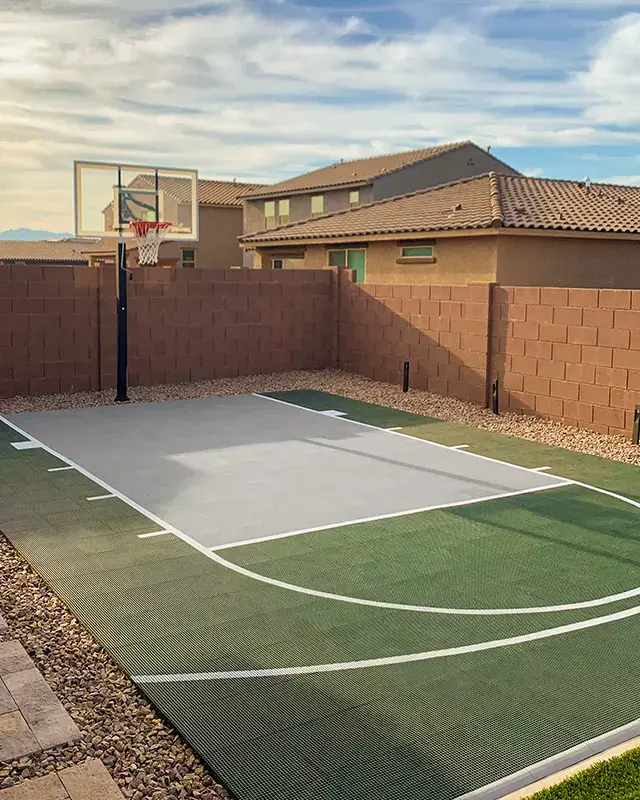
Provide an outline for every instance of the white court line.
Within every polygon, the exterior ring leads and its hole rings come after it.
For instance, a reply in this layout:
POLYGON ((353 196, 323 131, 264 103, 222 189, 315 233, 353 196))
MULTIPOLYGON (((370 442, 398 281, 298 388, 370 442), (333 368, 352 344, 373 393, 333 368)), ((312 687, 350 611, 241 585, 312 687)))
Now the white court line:
POLYGON ((455 647, 417 653, 355 661, 280 668, 159 675, 132 675, 132 680, 137 683, 163 683, 272 677, 283 676, 295 676, 410 663, 491 650, 545 639, 576 631, 598 627, 606 624, 640 615, 640 605, 632 608, 604 616, 508 638, 455 647))
POLYGON ((537 472, 541 472, 548 471, 552 469, 552 467, 548 466, 540 466, 542 467, 537 467, 532 469, 532 471, 537 472))
MULTIPOLYGON (((40 443, 43 449, 68 464, 86 477, 110 492, 134 509, 141 513, 161 527, 165 528, 183 541, 197 550, 207 557, 216 560, 210 550, 198 542, 167 523, 125 495, 119 492, 96 476, 76 463, 72 461, 46 445, 40 443)), ((562 632, 568 632, 567 628, 574 630, 578 629, 575 625, 586 627, 591 627, 624 618, 622 615, 631 616, 640 613, 640 608, 630 609, 626 612, 620 612, 620 614, 587 621, 586 625, 582 623, 578 623, 573 626, 566 626, 564 631, 557 629, 555 634, 548 631, 537 632, 537 639, 546 638, 552 635, 558 635, 562 632), (545 634, 544 638, 541 634, 545 634)), ((631 504, 640 508, 640 503, 629 499, 615 493, 586 484, 574 481, 574 484, 602 493, 631 504)), ((0 420, 19 433, 33 441, 37 441, 23 430, 5 417, 0 414, 0 420)), ((614 735, 619 731, 625 730, 621 728, 606 733, 599 737, 586 743, 593 742, 602 741, 614 735)), ((571 748, 555 755, 552 759, 561 759, 571 752, 576 748, 571 748)), ((548 759, 528 768, 530 772, 552 760, 548 759)), ((164 676, 147 676, 149 682, 157 682, 164 676)), ((497 461, 498 460, 472 453, 467 454, 490 461, 497 461)), ((406 660, 419 660, 419 654, 406 657, 406 660)), ((516 643, 506 640, 496 640, 501 642, 501 646, 508 646, 509 643, 516 643)), ((492 643, 486 643, 484 647, 476 645, 476 649, 490 649, 487 645, 492 643)), ((357 662, 350 662, 350 668, 354 669, 357 662)), ((497 786, 500 782, 497 782, 484 789, 489 789, 493 786, 497 786)), ((517 465, 508 465, 521 469, 528 469, 517 465)), ((334 670, 338 668, 337 665, 328 665, 334 670)), ((506 782, 515 776, 507 776, 506 782)), ((640 720, 636 720, 632 725, 637 725, 640 720)), ((237 673, 231 673, 234 677, 238 677, 237 673)), ((508 464, 507 462, 500 461, 497 463, 508 464)), ((354 420, 347 420, 357 424, 354 420)), ((438 447, 437 443, 431 443, 438 447)), ((300 408, 297 405, 292 407, 300 408)), ((285 405, 293 405, 291 404, 285 403, 285 405)), ((418 439, 418 441, 428 441, 422 440, 418 439)))
POLYGON ((138 534, 137 538, 145 539, 165 535, 173 533, 168 530, 161 530, 163 531, 151 532, 152 533, 138 534))
POLYGON ((450 449, 455 450, 464 450, 470 447, 470 445, 466 444, 461 444, 459 445, 451 446, 450 449))
POLYGON ((63 467, 50 468, 46 470, 49 472, 55 472, 73 470, 74 468, 75 467, 67 466, 63 467))
POLYGON ((593 608, 640 596, 640 586, 617 594, 585 601, 556 605, 529 607, 495 608, 460 608, 438 607, 397 603, 365 599, 317 590, 283 581, 256 573, 225 559, 214 552, 215 559, 219 564, 244 576, 282 589, 329 600, 342 602, 350 604, 390 610, 460 616, 509 616, 550 613, 593 608))
POLYGON ((383 430, 392 431, 398 431, 402 430, 402 427, 390 427, 383 430))
POLYGON ((40 444, 38 442, 31 440, 23 442, 12 442, 11 446, 17 450, 21 450, 36 449, 40 448, 40 444))
POLYGON ((412 515, 425 512, 460 507, 528 494, 571 485, 573 481, 562 479, 552 484, 537 487, 458 501, 437 505, 433 505, 385 514, 339 522, 303 529, 260 537, 249 540, 219 545, 209 548, 215 552, 221 550, 238 547, 310 533, 366 523, 412 515))
POLYGON ((116 495, 112 493, 107 494, 88 497, 85 499, 88 501, 95 501, 107 499, 111 499, 116 497, 116 495))
POLYGON ((337 410, 327 410, 323 411, 318 412, 324 416, 335 417, 342 417, 347 415, 347 412, 345 412, 337 410))
MULTIPOLYGON (((382 428, 355 420, 348 417, 335 418, 340 421, 377 431, 385 431, 393 435, 408 439, 414 442, 419 442, 434 447, 449 450, 453 449, 450 446, 441 444, 437 442, 403 433, 390 429, 382 428)), ((503 465, 518 470, 530 473, 534 473, 533 469, 487 456, 468 450, 460 450, 461 454, 486 461, 503 465)), ((252 393, 252 396, 265 400, 283 405, 303 411, 316 414, 321 413, 316 410, 257 393, 252 393)), ((551 476, 556 478, 563 479, 559 476, 551 476)))

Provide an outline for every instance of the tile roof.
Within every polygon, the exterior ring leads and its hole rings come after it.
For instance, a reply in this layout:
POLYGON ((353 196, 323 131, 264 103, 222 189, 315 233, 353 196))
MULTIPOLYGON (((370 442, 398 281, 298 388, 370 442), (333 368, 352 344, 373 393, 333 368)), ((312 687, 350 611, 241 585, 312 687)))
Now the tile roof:
POLYGON ((640 187, 625 186, 547 179, 489 173, 366 205, 356 209, 342 211, 243 237, 244 243, 310 239, 320 239, 393 233, 425 232, 443 230, 464 230, 498 227, 529 229, 564 230, 618 233, 640 233, 640 187))
POLYGON ((0 260, 52 262, 83 264, 88 263, 88 255, 91 253, 104 251, 105 245, 103 241, 89 240, 85 241, 74 239, 66 240, 52 240, 30 241, 12 240, 0 241, 0 260))
MULTIPOLYGON (((239 198, 248 192, 265 188, 262 184, 246 183, 230 181, 199 179, 198 184, 199 205, 207 205, 242 206, 242 202, 239 198)), ((179 202, 191 202, 191 182, 185 178, 159 177, 159 187, 179 202)), ((148 184, 151 188, 153 184, 151 176, 142 175, 135 178, 130 185, 148 184)))
POLYGON ((427 160, 470 145, 475 147, 471 141, 460 141, 414 150, 348 161, 342 161, 260 189, 247 194, 244 196, 269 196, 287 192, 317 189, 369 182, 382 175, 392 173, 412 164, 427 160))

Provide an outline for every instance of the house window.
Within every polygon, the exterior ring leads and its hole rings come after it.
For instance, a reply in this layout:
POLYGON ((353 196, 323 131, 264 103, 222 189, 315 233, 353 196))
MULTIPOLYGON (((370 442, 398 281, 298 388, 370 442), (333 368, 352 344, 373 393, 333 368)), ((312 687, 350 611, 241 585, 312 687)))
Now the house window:
POLYGON ((346 267, 346 250, 330 250, 328 253, 328 265, 334 267, 346 267))
POLYGON ((316 195, 311 197, 311 213, 312 217, 319 216, 324 214, 324 195, 316 195))
POLYGON ((184 268, 194 268, 196 264, 196 253, 195 249, 181 249, 181 266, 184 268))
POLYGON ((349 192, 349 207, 352 208, 358 207, 360 204, 360 190, 354 190, 349 192))
POLYGON ((403 264, 419 264, 434 263, 436 260, 434 255, 435 251, 435 240, 423 240, 418 242, 398 242, 400 249, 400 256, 396 259, 396 263, 403 264))
POLYGON ((283 225, 289 223, 290 217, 290 199, 283 199, 278 202, 278 224, 283 225))
POLYGON ((329 250, 328 255, 328 262, 329 266, 338 267, 345 267, 356 271, 356 282, 361 283, 365 282, 366 270, 366 251, 363 247, 358 249, 334 250, 329 250))
POLYGON ((283 259, 273 259, 272 262, 272 268, 275 269, 283 269, 283 259))
POLYGON ((416 246, 414 247, 402 247, 402 258, 422 257, 433 258, 433 246, 416 246))
POLYGON ((265 227, 267 228, 271 227, 275 227, 276 222, 275 218, 276 214, 276 205, 275 201, 267 201, 264 203, 264 207, 265 227))

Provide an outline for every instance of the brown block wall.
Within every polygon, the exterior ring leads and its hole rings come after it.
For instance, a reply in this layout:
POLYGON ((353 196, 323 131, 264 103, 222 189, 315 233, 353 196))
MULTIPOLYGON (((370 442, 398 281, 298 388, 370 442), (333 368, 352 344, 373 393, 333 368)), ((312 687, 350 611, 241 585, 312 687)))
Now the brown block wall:
POLYGON ((89 267, 62 267, 31 265, 14 266, 4 265, 0 267, 0 396, 31 395, 99 389, 99 334, 97 297, 99 272, 89 267))
POLYGON ((502 408, 538 414, 573 426, 614 434, 628 435, 632 429, 634 406, 640 403, 640 291, 612 289, 571 289, 544 287, 497 287, 493 290, 491 374, 502 378, 502 408))
POLYGON ((130 282, 129 374, 132 385, 181 382, 300 369, 320 369, 329 366, 333 328, 331 314, 333 273, 319 272, 196 269, 192 270, 162 270, 144 268, 137 271, 135 281, 130 282))
MULTIPOLYGON (((129 283, 129 378, 131 385, 179 382, 296 369, 320 369, 330 365, 335 347, 334 274, 330 271, 316 272, 191 269, 167 270, 140 268, 129 283)), ((0 266, 0 397, 115 388, 116 373, 116 311, 115 272, 113 268, 0 266)))
POLYGON ((411 386, 484 404, 486 399, 489 314, 489 285, 465 286, 358 284, 342 279, 339 295, 339 366, 345 370, 362 374, 377 380, 395 383, 401 383, 404 361, 411 361, 411 386))

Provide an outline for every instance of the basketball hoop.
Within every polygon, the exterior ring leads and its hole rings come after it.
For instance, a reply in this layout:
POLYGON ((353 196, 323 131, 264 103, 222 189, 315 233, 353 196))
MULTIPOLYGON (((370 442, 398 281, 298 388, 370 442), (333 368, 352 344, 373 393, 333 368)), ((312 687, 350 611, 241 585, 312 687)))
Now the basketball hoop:
POLYGON ((130 225, 135 234, 135 239, 138 246, 138 261, 141 266, 148 265, 157 265, 159 256, 159 247, 163 240, 168 234, 172 227, 172 223, 164 221, 160 222, 140 221, 131 221, 130 225))

